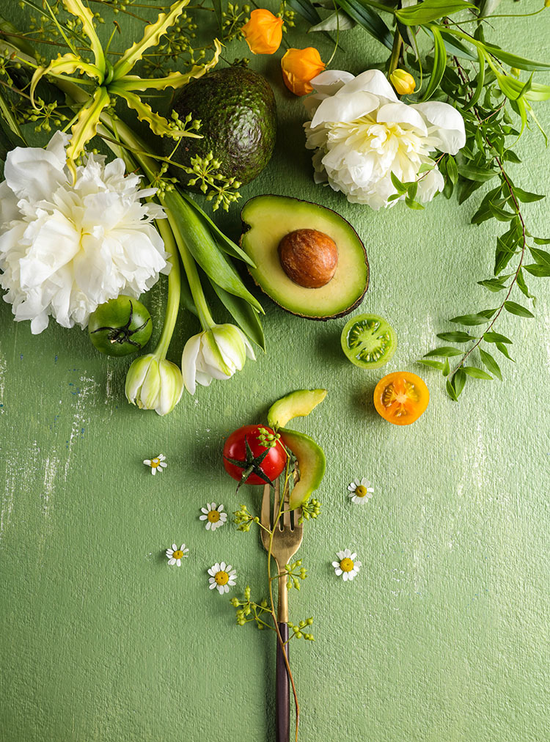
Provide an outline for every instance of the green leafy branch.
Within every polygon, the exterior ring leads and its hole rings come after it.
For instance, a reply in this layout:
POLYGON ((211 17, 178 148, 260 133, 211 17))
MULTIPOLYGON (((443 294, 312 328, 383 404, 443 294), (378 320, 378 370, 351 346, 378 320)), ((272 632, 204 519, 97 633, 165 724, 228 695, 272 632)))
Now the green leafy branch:
MULTIPOLYGON (((502 100, 502 89, 495 84, 495 77, 490 85, 483 79, 483 95, 479 92, 480 77, 484 74, 479 71, 475 90, 464 67, 455 59, 457 74, 454 80, 452 71, 446 72, 448 89, 465 110, 467 141, 462 151, 458 171, 460 183, 459 202, 466 201, 478 188, 497 177, 500 183, 486 194, 471 221, 478 225, 491 218, 509 225, 506 232, 497 237, 493 277, 477 282, 491 293, 505 292, 499 306, 452 318, 452 323, 468 327, 484 327, 481 335, 473 335, 466 331, 452 331, 440 333, 436 336, 444 341, 467 346, 466 351, 452 346, 443 346, 432 350, 419 362, 437 369, 447 378, 446 388, 450 397, 456 402, 469 378, 502 380, 502 373, 498 362, 489 350, 494 348, 512 362, 508 346, 513 342, 507 337, 493 329, 503 312, 524 318, 534 318, 533 313, 526 307, 510 298, 516 287, 529 300, 535 301, 526 283, 524 271, 537 277, 550 277, 550 254, 537 246, 550 243, 548 239, 532 237, 526 226, 522 204, 540 201, 544 196, 523 190, 514 184, 504 163, 518 163, 520 158, 505 144, 508 136, 519 137, 522 133, 513 128, 507 109, 508 99, 502 100), (479 350, 479 357, 485 369, 466 364, 475 350, 479 350), (515 257, 517 262, 512 273, 502 273, 515 257), (525 265, 525 259, 529 252, 535 262, 525 265), (452 367, 450 359, 457 361, 452 367)), ((452 194, 455 183, 448 177, 444 193, 448 198, 452 194)), ((511 101, 514 110, 521 116, 521 111, 517 106, 517 97, 511 101)))

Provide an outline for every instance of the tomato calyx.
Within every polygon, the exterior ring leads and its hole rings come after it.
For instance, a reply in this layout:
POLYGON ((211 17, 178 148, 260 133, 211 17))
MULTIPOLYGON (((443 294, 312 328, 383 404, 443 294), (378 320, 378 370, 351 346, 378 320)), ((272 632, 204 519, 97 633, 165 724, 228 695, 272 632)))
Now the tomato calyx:
POLYGON ((267 484, 273 486, 273 482, 265 473, 261 467, 264 460, 270 452, 272 446, 268 445, 263 452, 255 456, 248 442, 247 436, 244 437, 245 449, 245 460, 240 460, 224 456, 224 459, 229 463, 243 470, 242 475, 237 487, 237 492, 242 484, 246 482, 250 475, 254 474, 267 484))
POLYGON ((149 316, 144 323, 135 329, 130 329, 133 320, 134 310, 132 301, 130 299, 130 310, 129 317, 125 325, 117 327, 109 326, 104 326, 97 328, 90 333, 92 335, 99 332, 107 332, 107 337, 110 344, 118 344, 122 345, 127 343, 139 349, 143 346, 131 339, 133 335, 143 330, 151 320, 149 316))

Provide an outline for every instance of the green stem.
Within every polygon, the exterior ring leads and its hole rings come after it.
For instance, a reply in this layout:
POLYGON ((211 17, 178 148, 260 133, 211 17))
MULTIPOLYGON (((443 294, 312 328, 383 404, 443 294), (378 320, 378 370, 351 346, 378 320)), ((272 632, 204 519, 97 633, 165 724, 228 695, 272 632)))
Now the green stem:
POLYGON ((159 194, 159 199, 164 207, 174 234, 184 269, 186 273, 194 303, 197 310, 198 316, 203 330, 207 331, 213 328, 216 324, 210 312, 202 286, 195 262, 188 249, 178 229, 175 221, 169 207, 167 207, 162 194, 159 194))
POLYGON ((169 256, 168 261, 171 265, 171 269, 168 277, 168 287, 167 304, 166 308, 163 329, 155 353, 161 361, 165 358, 172 338, 179 310, 181 287, 181 283, 180 268, 176 244, 171 230, 166 220, 160 219, 155 221, 164 243, 165 249, 169 256))
POLYGON ((395 30, 393 46, 389 62, 388 77, 394 72, 398 65, 400 53, 402 48, 403 40, 400 33, 398 29, 395 30))

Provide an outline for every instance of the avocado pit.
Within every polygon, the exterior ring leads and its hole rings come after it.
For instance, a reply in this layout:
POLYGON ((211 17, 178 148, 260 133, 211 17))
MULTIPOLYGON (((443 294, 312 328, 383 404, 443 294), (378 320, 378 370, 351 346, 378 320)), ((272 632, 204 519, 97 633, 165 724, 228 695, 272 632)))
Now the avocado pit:
POLYGON ((338 249, 335 242, 326 234, 317 230, 309 229, 298 229, 284 236, 278 246, 279 259, 284 272, 293 282, 305 288, 319 288, 328 284, 335 274, 338 262, 338 249))

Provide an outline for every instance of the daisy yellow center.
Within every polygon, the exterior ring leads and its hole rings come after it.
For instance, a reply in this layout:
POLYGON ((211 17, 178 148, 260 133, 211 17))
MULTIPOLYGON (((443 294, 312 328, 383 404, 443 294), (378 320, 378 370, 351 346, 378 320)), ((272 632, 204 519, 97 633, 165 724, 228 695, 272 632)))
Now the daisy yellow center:
POLYGON ((160 460, 155 458, 151 460, 151 468, 157 468, 160 464, 160 460))
POLYGON ((228 583, 229 579, 229 574, 225 571, 218 571, 215 576, 214 578, 217 584, 220 585, 224 585, 228 583))
POLYGON ((207 520, 212 523, 218 522, 220 519, 220 515, 219 511, 215 510, 210 510, 207 516, 207 520))
POLYGON ((183 557, 184 552, 181 550, 176 550, 173 552, 173 556, 175 559, 179 559, 183 557))
POLYGON ((355 494, 359 497, 364 497, 367 493, 367 489, 364 485, 360 485, 356 487, 355 494))
POLYGON ((340 568, 341 568, 343 572, 350 572, 353 570, 354 566, 354 562, 349 558, 345 558, 340 561, 340 568))

